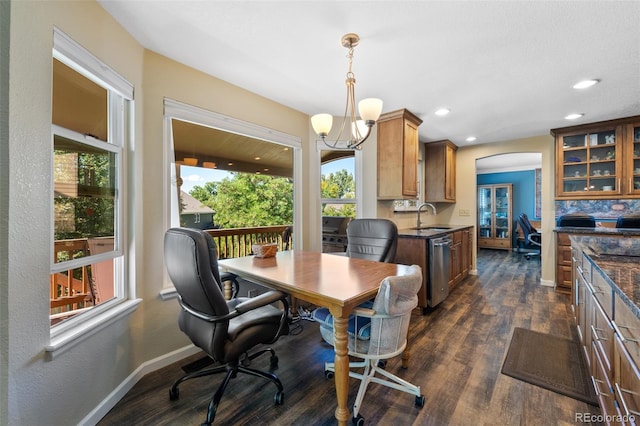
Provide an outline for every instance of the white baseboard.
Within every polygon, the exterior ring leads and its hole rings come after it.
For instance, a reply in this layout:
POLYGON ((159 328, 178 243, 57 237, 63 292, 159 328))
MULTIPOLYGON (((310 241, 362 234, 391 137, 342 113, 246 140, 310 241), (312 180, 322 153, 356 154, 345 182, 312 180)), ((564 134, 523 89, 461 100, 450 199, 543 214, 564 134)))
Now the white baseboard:
POLYGON ((555 287, 555 281, 551 280, 542 280, 541 278, 540 283, 542 286, 551 287, 555 287))
POLYGON ((90 426, 95 425, 118 403, 135 384, 147 374, 169 365, 182 359, 202 351, 193 345, 189 345, 141 364, 137 369, 133 372, 97 406, 78 424, 90 426))

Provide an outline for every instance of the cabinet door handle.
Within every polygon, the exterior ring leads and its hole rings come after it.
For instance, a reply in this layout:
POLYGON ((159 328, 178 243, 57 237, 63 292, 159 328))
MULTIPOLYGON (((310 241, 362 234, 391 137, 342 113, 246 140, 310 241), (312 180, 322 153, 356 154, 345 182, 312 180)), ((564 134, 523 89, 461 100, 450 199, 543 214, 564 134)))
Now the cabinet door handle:
POLYGON ((631 414, 638 416, 640 416, 640 412, 634 410, 630 410, 627 405, 626 400, 623 395, 623 393, 639 396, 640 394, 636 392, 626 389, 620 387, 618 383, 615 383, 615 386, 620 397, 624 412, 628 415, 631 414))
POLYGON ((594 378, 592 378, 594 386, 594 389, 597 395, 600 396, 606 397, 610 397, 612 395, 609 393, 604 393, 600 391, 599 384, 600 383, 604 384, 604 381, 594 378))
POLYGON ((622 329, 629 330, 631 327, 623 325, 619 325, 615 323, 615 320, 612 324, 616 333, 620 336, 622 342, 632 342, 637 344, 640 343, 640 341, 636 339, 629 337, 624 336, 624 335, 621 330, 622 329))
POLYGON ((598 332, 604 332, 604 330, 599 328, 597 328, 592 325, 591 328, 593 337, 594 336, 594 341, 607 341, 607 339, 599 336, 598 332))

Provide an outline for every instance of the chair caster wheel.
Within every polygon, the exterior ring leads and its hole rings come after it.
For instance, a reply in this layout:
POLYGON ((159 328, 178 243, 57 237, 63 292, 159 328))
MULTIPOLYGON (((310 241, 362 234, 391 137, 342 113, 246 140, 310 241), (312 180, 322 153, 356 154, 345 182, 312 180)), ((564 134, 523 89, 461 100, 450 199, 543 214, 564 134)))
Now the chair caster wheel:
POLYGON ((334 372, 329 370, 325 370, 324 375, 325 375, 325 379, 333 379, 334 377, 334 372))
POLYGON ((425 401, 425 397, 424 395, 420 395, 415 397, 415 405, 416 407, 421 408, 424 406, 425 401))
POLYGON ((275 405, 282 405, 284 401, 284 392, 280 391, 278 391, 274 396, 274 401, 275 405))
POLYGON ((270 366, 273 370, 277 369, 278 365, 279 359, 276 355, 272 355, 270 358, 270 366))
POLYGON ((352 418, 352 423, 356 426, 363 426, 364 424, 364 417, 360 414, 357 415, 352 418))
POLYGON ((172 387, 169 391, 169 397, 171 401, 174 401, 179 399, 179 389, 177 388, 173 389, 172 387))

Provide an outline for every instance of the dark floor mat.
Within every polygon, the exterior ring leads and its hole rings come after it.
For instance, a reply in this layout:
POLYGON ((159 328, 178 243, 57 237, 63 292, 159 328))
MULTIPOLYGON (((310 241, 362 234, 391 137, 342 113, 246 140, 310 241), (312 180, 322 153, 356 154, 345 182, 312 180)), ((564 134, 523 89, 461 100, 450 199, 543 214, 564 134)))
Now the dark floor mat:
POLYGON ((515 328, 508 351, 501 373, 587 403, 597 407, 598 403, 580 345, 577 339, 569 339, 520 328, 515 328))

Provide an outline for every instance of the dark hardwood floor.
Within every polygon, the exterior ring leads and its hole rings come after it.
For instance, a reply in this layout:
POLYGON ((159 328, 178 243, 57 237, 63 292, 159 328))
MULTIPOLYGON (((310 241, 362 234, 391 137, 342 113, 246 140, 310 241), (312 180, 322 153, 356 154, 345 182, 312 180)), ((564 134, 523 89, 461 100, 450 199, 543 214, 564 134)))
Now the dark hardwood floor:
MULTIPOLYGON (((425 316, 417 310, 413 314, 410 333, 411 359, 408 370, 400 369, 400 359, 389 360, 387 369, 421 387, 426 399, 423 409, 414 408, 414 396, 374 384, 369 387, 361 411, 367 424, 394 425, 543 425, 576 424, 576 413, 600 414, 600 409, 499 373, 515 326, 571 338, 571 316, 570 297, 540 285, 540 260, 525 260, 521 254, 495 250, 481 250, 478 256, 478 276, 472 276, 460 284, 438 308, 425 316)), ((333 381, 324 379, 323 362, 333 359, 332 348, 323 343, 315 323, 302 320, 300 334, 281 337, 273 346, 280 360, 277 372, 285 388, 284 405, 274 406, 275 386, 261 379, 240 374, 232 380, 217 411, 215 424, 252 425, 334 425, 335 396, 333 381)), ((199 358, 195 356, 145 376, 102 420, 98 425, 198 425, 204 420, 208 403, 221 380, 221 375, 187 381, 181 384, 179 401, 169 401, 168 390, 172 382, 183 374, 180 367, 199 358)), ((266 355, 253 361, 253 367, 268 369, 269 359, 266 355)), ((358 382, 351 379, 349 404, 353 404, 358 382)))

